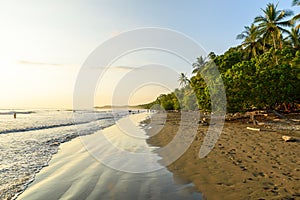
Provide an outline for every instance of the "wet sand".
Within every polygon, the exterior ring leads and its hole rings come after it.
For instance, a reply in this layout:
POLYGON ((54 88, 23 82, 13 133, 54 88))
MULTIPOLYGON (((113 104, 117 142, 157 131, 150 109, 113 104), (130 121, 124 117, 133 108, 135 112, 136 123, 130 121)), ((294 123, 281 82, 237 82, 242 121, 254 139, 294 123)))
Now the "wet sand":
MULTIPOLYGON (((249 130, 246 128, 254 126, 240 121, 237 122, 226 122, 223 130, 213 150, 204 159, 199 159, 199 151, 208 127, 206 126, 199 126, 195 139, 186 152, 177 160, 167 167, 174 175, 194 184, 202 193, 206 199, 300 199, 300 142, 284 142, 281 137, 284 135, 300 136, 299 130, 273 130, 269 128, 263 128, 261 132, 249 130)), ((152 136, 146 141, 151 145, 161 147, 166 146, 174 137, 179 130, 180 122, 180 114, 176 113, 169 113, 166 120, 162 114, 157 114, 155 118, 151 121, 152 126, 163 128, 156 134, 157 130, 151 128, 147 133, 152 136)), ((187 132, 189 131, 189 125, 195 124, 195 120, 192 120, 184 125, 187 132)), ((162 154, 163 159, 159 162, 164 163, 165 158, 162 154)))
POLYGON ((150 148, 145 140, 148 136, 142 131, 137 133, 136 138, 122 134, 125 128, 125 133, 136 134, 130 131, 134 127, 126 126, 126 120, 131 120, 135 126, 147 116, 146 112, 141 114, 131 115, 126 118, 122 119, 115 125, 91 135, 76 138, 69 142, 61 145, 58 153, 54 155, 48 166, 44 168, 37 174, 35 179, 18 199, 104 199, 188 199, 201 199, 201 195, 192 184, 171 173, 166 169, 162 168, 153 172, 143 173, 130 173, 114 169, 103 164, 97 159, 98 153, 101 152, 109 159, 104 161, 107 165, 116 166, 120 169, 130 171, 147 169, 147 162, 155 167, 159 166, 157 161, 162 158, 154 153, 144 159, 145 162, 136 162, 126 158, 120 159, 118 155, 107 146, 102 140, 104 135, 111 143, 117 147, 136 154, 141 153, 150 153, 156 148, 150 148), (88 152, 86 147, 90 147, 88 152))

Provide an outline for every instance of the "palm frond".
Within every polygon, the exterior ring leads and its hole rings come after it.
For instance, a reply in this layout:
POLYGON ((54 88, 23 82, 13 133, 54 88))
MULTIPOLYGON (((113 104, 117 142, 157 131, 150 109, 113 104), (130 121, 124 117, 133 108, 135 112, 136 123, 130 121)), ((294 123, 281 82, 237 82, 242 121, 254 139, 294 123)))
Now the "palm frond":
POLYGON ((262 9, 264 15, 257 16, 254 21, 257 25, 263 36, 264 40, 264 46, 266 46, 268 42, 269 43, 276 48, 279 43, 280 48, 282 45, 282 33, 287 33, 288 31, 284 28, 286 27, 290 27, 294 24, 294 20, 284 20, 288 17, 293 15, 293 12, 290 10, 279 10, 277 9, 278 5, 278 2, 276 5, 272 3, 268 3, 265 9, 262 9))
POLYGON ((291 19, 295 22, 298 21, 300 18, 300 13, 296 15, 291 19))
POLYGON ((300 0, 293 0, 292 2, 292 6, 297 6, 295 5, 299 6, 300 4, 300 0))
POLYGON ((294 15, 294 12, 290 10, 282 10, 282 11, 278 17, 277 20, 278 21, 282 20, 288 17, 290 17, 294 15))
POLYGON ((242 33, 240 35, 239 33, 236 37, 236 39, 240 39, 238 40, 242 39, 245 39, 246 37, 246 35, 242 33))

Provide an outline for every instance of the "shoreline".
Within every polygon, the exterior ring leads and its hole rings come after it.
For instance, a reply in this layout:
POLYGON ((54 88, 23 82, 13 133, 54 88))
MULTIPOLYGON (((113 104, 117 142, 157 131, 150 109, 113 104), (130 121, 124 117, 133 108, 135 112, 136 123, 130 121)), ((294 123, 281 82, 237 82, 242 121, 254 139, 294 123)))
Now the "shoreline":
MULTIPOLYGON (((58 152, 63 144, 68 143, 81 136, 93 134, 96 129, 92 129, 85 132, 80 135, 77 131, 77 124, 72 123, 72 124, 67 131, 59 129, 66 126, 55 126, 43 128, 30 129, 20 133, 18 131, 7 134, 0 134, 2 141, 1 148, 3 148, 3 144, 7 144, 6 148, 11 149, 13 154, 16 151, 12 157, 10 153, 1 155, 3 159, 2 172, 1 180, 3 180, 0 191, 0 199, 17 199, 20 194, 22 194, 35 179, 37 174, 46 167, 48 167, 49 163, 58 152), (23 153, 19 153, 19 151, 14 149, 15 145, 21 146, 23 153), (21 160, 18 156, 26 159, 21 160), (44 132, 48 130, 49 134, 44 132)), ((108 123, 97 127, 97 130, 99 130, 107 128, 115 124, 108 123)))
MULTIPOLYGON (((80 137, 83 137, 95 134, 96 133, 90 133, 92 134, 79 135, 81 134, 70 135, 66 136, 65 139, 60 138, 58 139, 54 139, 47 141, 47 145, 53 149, 45 164, 38 169, 29 179, 20 184, 19 184, 21 188, 16 191, 18 192, 10 194, 11 189, 10 191, 9 189, 5 194, 5 198, 12 199, 19 199, 19 198, 23 193, 27 191, 30 186, 36 181, 36 177, 46 168, 48 168, 53 159, 53 158, 57 156, 57 154, 62 152, 62 148, 66 145, 68 145, 75 140, 79 140, 80 137)), ((115 125, 115 123, 107 126, 101 127, 104 129, 103 130, 115 125)), ((15 190, 11 191, 14 192, 14 191, 15 190)))
MULTIPOLYGON (((299 142, 284 142, 280 136, 288 134, 299 136, 300 131, 279 130, 265 129, 259 132, 255 131, 247 130, 247 126, 253 126, 236 120, 235 122, 225 122, 224 128, 220 137, 212 151, 204 159, 199 159, 198 154, 208 126, 199 126, 195 139, 185 153, 177 160, 166 167, 175 175, 193 183, 200 192, 208 199, 267 199, 272 198, 279 199, 300 197, 300 179, 299 142)), ((177 133, 180 121, 180 113, 167 113, 168 116, 163 128, 155 135, 153 135, 155 131, 147 131, 151 137, 147 140, 148 144, 157 147, 162 147, 167 145, 177 133)), ((162 158, 161 162, 164 162, 165 156, 161 154, 162 158)), ((160 114, 156 114, 159 118, 160 114)))
MULTIPOLYGON (((84 136, 87 142, 91 142, 92 152, 87 152, 86 146, 83 145, 82 138, 76 138, 70 142, 61 145, 58 153, 54 155, 48 166, 44 168, 36 175, 36 179, 29 186, 17 199, 74 199, 99 199, 99 197, 106 199, 136 199, 137 197, 140 199, 199 199, 201 194, 195 191, 193 184, 185 184, 180 181, 177 183, 173 174, 166 169, 160 170, 154 172, 138 174, 128 173, 109 167, 95 158, 96 152, 100 152, 110 156, 110 152, 101 142, 97 141, 102 133, 120 148, 135 152, 141 152, 141 143, 133 143, 120 137, 119 132, 123 131, 117 124, 115 125, 90 135, 84 136)), ((114 157, 108 156, 113 163, 116 162, 121 166, 135 166, 136 163, 128 159, 126 163, 116 155, 114 157)), ((136 118, 140 118, 147 115, 145 114, 128 115, 135 125, 136 118)), ((143 138, 142 142, 148 147, 145 151, 152 150, 143 138)), ((139 167, 146 165, 144 161, 139 167)), ((140 122, 145 121, 145 117, 139 121, 140 122)), ((159 156, 156 153, 155 155, 159 160, 159 156)), ((141 129, 141 123, 137 124, 141 129)), ((119 125, 126 120, 124 119, 119 125)))
MULTIPOLYGON (((275 131, 271 129, 259 132, 247 130, 247 126, 253 125, 246 124, 244 119, 230 122, 226 122, 220 138, 212 151, 204 159, 199 159, 198 154, 208 126, 199 126, 195 139, 185 153, 180 158, 170 165, 165 167, 172 173, 172 179, 179 184, 184 185, 193 185, 191 190, 201 192, 203 197, 209 199, 244 199, 273 198, 279 199, 288 198, 296 198, 300 196, 300 187, 298 186, 300 182, 300 161, 297 161, 298 149, 300 143, 287 143, 282 141, 281 135, 286 134, 287 129, 275 131)), ((151 117, 151 128, 149 128, 149 119, 140 122, 140 126, 143 124, 148 123, 143 129, 149 137, 146 141, 151 147, 162 147, 167 145, 172 139, 177 132, 180 124, 180 113, 167 113, 168 117, 165 119, 159 117, 160 113, 156 113, 151 116, 159 116, 155 119, 151 117), (159 134, 153 135, 158 131, 159 134)), ((48 165, 43 167, 41 171, 35 175, 38 176, 41 172, 42 176, 39 182, 47 181, 50 175, 43 175, 44 171, 53 171, 53 161, 57 165, 62 164, 64 156, 80 151, 71 147, 74 142, 81 143, 78 137, 58 146, 59 152, 53 155, 48 165), (66 145, 73 150, 62 153, 61 148, 65 149, 66 145), (65 154, 57 159, 58 155, 65 154)), ((35 176, 33 182, 29 183, 23 192, 12 199, 18 199, 23 193, 27 193, 32 184, 37 180, 35 176)), ((164 165, 164 155, 160 155, 158 150, 157 154, 163 158, 158 162, 164 165)), ((299 136, 299 132, 290 131, 289 135, 299 136)), ((196 117, 192 119, 189 123, 197 123, 196 117)), ((42 188, 48 187, 45 183, 42 188)), ((29 193, 35 193, 30 190, 29 193)))

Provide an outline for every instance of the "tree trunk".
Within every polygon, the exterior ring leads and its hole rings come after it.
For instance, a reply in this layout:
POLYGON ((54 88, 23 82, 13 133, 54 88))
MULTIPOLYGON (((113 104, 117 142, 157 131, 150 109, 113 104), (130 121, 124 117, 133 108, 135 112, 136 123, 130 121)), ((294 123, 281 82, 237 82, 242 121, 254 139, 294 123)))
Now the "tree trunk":
MULTIPOLYGON (((274 34, 274 32, 272 35, 274 48, 276 54, 277 47, 276 42, 276 40, 274 34)), ((276 55, 274 55, 275 59, 275 62, 277 66, 278 64, 278 59, 276 55)))

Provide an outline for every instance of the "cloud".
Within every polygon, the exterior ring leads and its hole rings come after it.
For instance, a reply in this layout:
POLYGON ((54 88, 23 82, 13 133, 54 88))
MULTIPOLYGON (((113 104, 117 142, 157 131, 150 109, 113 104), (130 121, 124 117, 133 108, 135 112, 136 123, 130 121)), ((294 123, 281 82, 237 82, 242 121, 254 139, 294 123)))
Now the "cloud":
POLYGON ((25 60, 21 60, 17 62, 24 65, 32 65, 47 66, 62 66, 61 64, 53 63, 47 63, 43 62, 31 61, 25 60))
POLYGON ((129 71, 133 70, 137 70, 140 69, 136 67, 124 66, 113 66, 109 67, 90 67, 90 69, 97 70, 106 70, 104 69, 109 70, 125 70, 129 71))
POLYGON ((139 68, 127 66, 115 66, 111 68, 115 69, 126 70, 132 70, 137 69, 139 68))
POLYGON ((118 30, 114 30, 109 33, 109 37, 112 38, 120 34, 122 32, 118 30))

